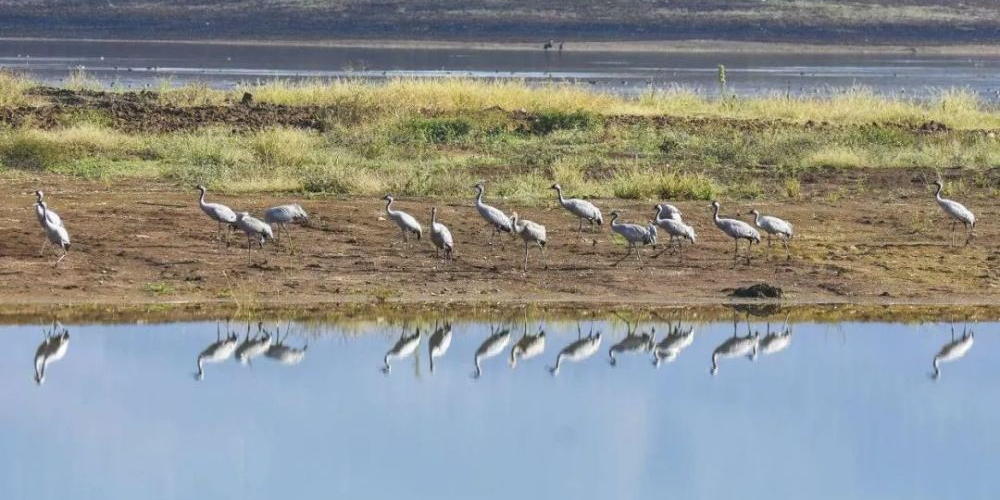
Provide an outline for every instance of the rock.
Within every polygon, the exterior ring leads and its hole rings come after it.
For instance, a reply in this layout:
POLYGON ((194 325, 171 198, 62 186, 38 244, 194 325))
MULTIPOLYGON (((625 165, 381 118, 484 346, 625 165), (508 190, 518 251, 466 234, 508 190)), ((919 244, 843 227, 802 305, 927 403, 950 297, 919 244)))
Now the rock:
POLYGON ((730 295, 731 297, 746 298, 781 298, 783 293, 782 288, 763 283, 759 283, 748 287, 743 287, 735 289, 730 295))
POLYGON ((253 102, 253 95, 249 92, 244 92, 244 93, 241 100, 241 104, 244 105, 251 105, 253 102))

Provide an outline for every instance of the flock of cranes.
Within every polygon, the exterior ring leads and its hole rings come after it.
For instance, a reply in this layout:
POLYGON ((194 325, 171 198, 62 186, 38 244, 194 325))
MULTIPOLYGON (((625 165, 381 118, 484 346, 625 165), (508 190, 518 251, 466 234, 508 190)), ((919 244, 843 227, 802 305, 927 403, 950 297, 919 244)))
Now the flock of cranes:
MULTIPOLYGON (((248 263, 253 264, 252 251, 255 242, 262 250, 266 242, 275 238, 272 226, 277 224, 279 234, 283 231, 294 254, 288 224, 306 224, 310 216, 297 204, 282 205, 265 209, 261 220, 246 212, 237 212, 223 204, 205 202, 206 187, 199 185, 199 206, 205 215, 218 224, 217 242, 221 245, 226 236, 226 227, 241 231, 246 235, 248 263)), ((685 222, 680 211, 673 205, 661 203, 652 208, 656 214, 644 224, 618 222, 622 214, 617 210, 610 212, 610 229, 625 241, 627 253, 617 261, 615 266, 634 253, 637 263, 641 266, 641 248, 648 245, 657 246, 659 231, 664 231, 669 238, 664 250, 652 257, 657 257, 668 250, 678 253, 683 260, 683 240, 695 244, 697 237, 693 226, 685 222)), ((737 218, 720 217, 720 203, 713 200, 711 207, 713 223, 719 231, 734 241, 733 268, 743 258, 749 266, 752 258, 752 246, 762 242, 761 231, 767 235, 767 247, 765 258, 769 258, 773 238, 779 239, 785 248, 786 259, 790 259, 789 243, 796 234, 791 223, 772 215, 763 215, 755 208, 748 212, 753 218, 753 224, 737 218), (747 240, 746 255, 740 253, 740 240, 747 240)), ((538 246, 544 263, 548 236, 544 225, 525 219, 516 212, 507 213, 484 202, 485 184, 481 182, 473 186, 475 208, 487 225, 490 246, 499 234, 502 247, 505 233, 519 237, 524 245, 523 271, 528 270, 529 247, 538 246)), ((65 258, 70 247, 70 236, 60 216, 48 207, 41 190, 36 192, 36 216, 46 236, 40 254, 50 242, 62 251, 55 265, 65 258)), ((585 221, 591 231, 599 231, 604 222, 603 214, 595 204, 587 200, 564 197, 562 188, 558 183, 551 186, 556 192, 559 205, 579 220, 578 232, 583 233, 585 221)), ((935 200, 952 222, 952 245, 958 223, 962 223, 966 232, 965 245, 969 244, 974 235, 976 219, 973 213, 959 202, 941 197, 943 184, 936 180, 935 200)), ((437 256, 451 262, 455 252, 455 244, 451 231, 437 216, 437 207, 431 207, 430 238, 437 256)), ((417 218, 407 212, 393 208, 394 196, 386 195, 385 215, 400 229, 403 242, 407 244, 411 235, 422 240, 424 230, 417 218)))
MULTIPOLYGON (((290 328, 282 335, 279 327, 271 334, 260 321, 252 335, 249 321, 243 337, 227 326, 225 335, 217 325, 216 339, 201 351, 196 358, 197 372, 192 375, 200 382, 205 376, 206 365, 223 363, 231 359, 244 366, 252 366, 254 360, 263 357, 288 367, 303 362, 308 349, 307 343, 298 348, 285 344, 290 328)), ((683 327, 680 322, 667 324, 667 335, 658 341, 655 327, 638 333, 638 321, 633 325, 626 320, 626 335, 607 349, 608 363, 615 368, 626 355, 649 355, 654 368, 675 361, 695 340, 694 326, 683 327)), ((764 335, 752 329, 748 317, 744 336, 738 333, 738 322, 734 315, 732 336, 725 339, 712 350, 709 371, 712 376, 718 374, 721 360, 743 358, 753 361, 760 355, 774 355, 790 347, 793 336, 792 329, 786 320, 778 330, 772 332, 768 322, 764 335)), ((491 326, 490 332, 473 353, 474 379, 483 376, 484 363, 509 349, 508 363, 512 371, 521 363, 543 355, 546 349, 546 333, 540 325, 535 334, 530 334, 525 321, 523 333, 511 346, 512 331, 511 327, 491 326)), ((45 382, 47 369, 52 364, 64 358, 68 351, 70 335, 68 329, 57 322, 47 331, 34 354, 34 380, 39 386, 45 382)), ((585 336, 578 323, 577 338, 556 353, 553 364, 546 369, 556 377, 565 364, 583 362, 595 355, 601 348, 602 333, 591 328, 585 336)), ((957 339, 952 327, 950 341, 944 344, 932 358, 930 378, 940 378, 942 364, 959 360, 972 349, 975 334, 967 327, 957 339)), ((387 375, 391 374, 392 364, 414 356, 424 337, 418 327, 411 333, 404 331, 384 355, 381 371, 387 375)), ((450 351, 454 332, 450 322, 436 327, 427 339, 427 350, 431 373, 435 372, 435 365, 450 351)))

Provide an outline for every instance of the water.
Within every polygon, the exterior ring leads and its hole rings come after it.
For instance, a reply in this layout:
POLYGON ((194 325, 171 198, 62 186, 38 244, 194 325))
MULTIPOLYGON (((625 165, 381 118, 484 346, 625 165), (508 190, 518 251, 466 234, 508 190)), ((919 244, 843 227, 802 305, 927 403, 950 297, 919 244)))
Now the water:
MULTIPOLYGON (((482 377, 474 379, 473 354, 490 332, 488 324, 456 323, 450 348, 429 373, 426 332, 414 357, 394 361, 390 375, 381 374, 382 356, 397 340, 402 327, 385 324, 291 326, 288 346, 309 348, 299 364, 285 366, 263 357, 244 367, 232 360, 206 366, 202 382, 194 379, 196 355, 216 339, 216 323, 68 326, 72 338, 64 358, 48 365, 43 386, 33 383, 31 359, 43 335, 41 325, 0 327, 5 349, 0 350, 0 498, 444 498, 652 498, 666 491, 681 498, 995 498, 1000 486, 992 466, 1000 441, 1000 406, 992 392, 1000 376, 997 324, 976 324, 975 344, 962 359, 943 365, 939 380, 929 378, 932 357, 951 337, 947 323, 911 325, 880 323, 796 324, 790 346, 774 354, 720 361, 717 375, 709 375, 711 351, 733 333, 732 323, 694 324, 695 340, 672 361, 654 370, 649 354, 620 355, 615 368, 608 363, 607 348, 624 337, 624 324, 595 324, 604 337, 595 355, 576 363, 565 363, 555 378, 548 371, 559 349, 577 339, 575 322, 528 325, 532 333, 540 326, 547 332, 545 352, 510 369, 507 350, 482 363, 482 377)), ((512 343, 522 335, 518 324, 512 343)))
POLYGON ((968 88, 990 101, 996 101, 1000 88, 1000 56, 953 56, 882 54, 708 53, 574 52, 571 44, 564 52, 527 50, 421 49, 269 46, 135 42, 0 41, 0 66, 28 72, 50 85, 62 83, 72 69, 81 67, 105 84, 134 89, 157 86, 166 78, 176 85, 197 80, 219 88, 276 78, 300 79, 358 77, 376 80, 389 77, 464 77, 494 79, 524 79, 530 82, 565 81, 604 91, 631 94, 680 85, 709 94, 717 94, 717 66, 725 64, 730 90, 742 95, 772 94, 826 95, 860 85, 886 95, 921 98, 948 88, 968 88))

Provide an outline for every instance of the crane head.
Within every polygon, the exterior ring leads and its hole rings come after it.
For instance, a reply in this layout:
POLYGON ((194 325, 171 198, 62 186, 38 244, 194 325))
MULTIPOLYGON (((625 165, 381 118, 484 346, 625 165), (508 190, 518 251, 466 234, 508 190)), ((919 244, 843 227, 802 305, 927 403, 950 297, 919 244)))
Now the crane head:
POLYGON ((43 199, 44 193, 40 190, 36 190, 35 193, 36 197, 39 202, 43 199))
POLYGON ((388 194, 383 197, 383 200, 388 201, 393 201, 393 197, 390 195, 388 194))
POLYGON ((206 190, 206 188, 202 185, 200 184, 196 186, 196 188, 198 191, 205 192, 206 190))
POLYGON ((748 213, 755 216, 758 216, 759 214, 758 210, 754 208, 755 209, 751 209, 748 213))
POLYGON ((549 189, 557 190, 557 191, 562 189, 559 183, 555 183, 549 187, 551 188, 549 189))

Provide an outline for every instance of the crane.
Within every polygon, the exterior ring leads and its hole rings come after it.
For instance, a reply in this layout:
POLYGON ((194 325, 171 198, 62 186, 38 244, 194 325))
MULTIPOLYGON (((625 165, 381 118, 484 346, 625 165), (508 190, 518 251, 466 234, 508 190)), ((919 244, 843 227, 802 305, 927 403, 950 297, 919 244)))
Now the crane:
MULTIPOLYGON (((278 233, 279 235, 283 230, 289 241, 289 246, 294 254, 294 250, 291 235, 286 224, 304 224, 308 222, 309 216, 307 212, 298 204, 287 204, 269 208, 264 211, 263 216, 263 221, 271 225, 278 224, 278 233)), ((280 241, 276 239, 275 243, 280 245, 280 241)))
POLYGON ((619 211, 611 211, 611 230, 620 235, 626 240, 628 248, 627 254, 612 265, 617 265, 631 254, 634 249, 638 264, 641 266, 640 252, 637 246, 639 244, 652 244, 654 236, 650 232, 648 228, 637 224, 619 223, 617 221, 620 216, 619 211))
POLYGON ((235 212, 226 205, 215 203, 205 203, 206 188, 202 185, 198 185, 197 188, 200 193, 199 205, 203 212, 218 223, 217 241, 220 245, 224 235, 223 231, 224 225, 228 225, 232 226, 236 221, 237 216, 235 212))
POLYGON ((444 258, 448 261, 452 261, 454 245, 452 236, 450 230, 443 224, 437 221, 437 207, 432 207, 431 212, 431 240, 436 249, 436 255, 440 255, 442 250, 444 253, 444 258))
POLYGON ((539 246, 544 264, 545 258, 545 247, 547 243, 547 239, 545 226, 531 221, 520 219, 516 211, 511 213, 511 220, 513 231, 524 241, 524 257, 523 270, 527 272, 528 255, 529 245, 532 244, 539 246))
POLYGON ((735 246, 733 268, 735 268, 739 255, 739 239, 745 239, 749 242, 746 258, 748 266, 752 257, 752 243, 760 243, 760 235, 751 225, 741 220, 726 218, 719 218, 719 212, 720 206, 717 201, 713 201, 712 204, 714 222, 718 229, 734 240, 735 246))
POLYGON ((962 222, 966 230, 966 239, 965 244, 968 245, 974 234, 976 219, 973 213, 962 204, 946 198, 942 198, 941 193, 943 189, 943 184, 940 180, 933 183, 936 186, 935 197, 938 204, 941 208, 952 220, 952 245, 954 245, 956 223, 962 222))
POLYGON ((408 242, 408 234, 414 233, 419 241, 422 235, 422 228, 418 221, 411 215, 403 211, 393 210, 391 207, 395 199, 390 195, 386 195, 383 199, 387 202, 386 207, 386 211, 389 218, 398 226, 402 233, 403 243, 408 242))
MULTIPOLYGON (((510 218, 500 210, 483 202, 483 197, 485 189, 485 183, 481 182, 472 187, 476 190, 475 206, 478 212, 483 219, 489 224, 492 229, 489 240, 489 244, 492 245, 493 237, 501 232, 512 233, 513 227, 510 218)), ((501 234, 501 247, 503 244, 503 239, 501 234)))
POLYGON ((603 218, 600 210, 591 202, 575 198, 564 198, 560 184, 556 183, 549 188, 557 191, 558 201, 562 207, 579 219, 579 225, 578 232, 582 232, 584 220, 588 222, 592 230, 596 222, 598 230, 603 223, 603 218))
POLYGON ((766 260, 769 256, 772 242, 772 236, 776 236, 781 239, 786 251, 786 260, 790 258, 788 242, 793 236, 793 227, 789 222, 774 216, 761 215, 757 209, 753 209, 749 212, 755 217, 754 221, 756 226, 767 233, 767 247, 766 260))

